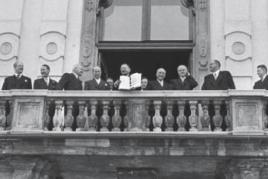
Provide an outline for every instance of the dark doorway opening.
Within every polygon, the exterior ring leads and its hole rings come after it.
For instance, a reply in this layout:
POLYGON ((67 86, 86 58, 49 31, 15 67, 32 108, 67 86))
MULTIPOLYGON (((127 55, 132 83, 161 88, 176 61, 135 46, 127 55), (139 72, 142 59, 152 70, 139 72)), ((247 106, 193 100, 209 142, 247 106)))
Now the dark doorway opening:
POLYGON ((190 62, 191 50, 171 51, 173 50, 157 51, 146 51, 101 51, 101 63, 103 71, 103 78, 111 77, 117 80, 120 75, 120 66, 122 63, 126 63, 130 65, 131 69, 131 73, 137 72, 142 73, 142 75, 146 77, 150 80, 155 79, 156 70, 161 67, 166 69, 167 73, 166 78, 167 80, 177 78, 177 66, 182 65, 186 65, 191 73, 190 62))

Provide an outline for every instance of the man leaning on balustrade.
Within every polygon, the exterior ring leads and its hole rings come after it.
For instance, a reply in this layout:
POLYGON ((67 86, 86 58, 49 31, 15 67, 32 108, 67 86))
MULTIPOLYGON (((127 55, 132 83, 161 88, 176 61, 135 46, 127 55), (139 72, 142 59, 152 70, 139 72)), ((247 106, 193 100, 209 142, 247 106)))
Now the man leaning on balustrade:
POLYGON ((19 61, 16 61, 13 66, 15 74, 11 76, 6 77, 2 86, 2 90, 20 89, 32 89, 32 85, 31 80, 30 78, 25 76, 22 74, 23 72, 24 67, 23 62, 19 61))
POLYGON ((147 90, 170 90, 171 88, 169 83, 165 81, 166 74, 166 70, 163 68, 158 68, 156 72, 156 80, 152 81, 149 81, 147 90))
POLYGON ((43 64, 41 67, 40 72, 42 77, 40 78, 35 80, 34 83, 34 89, 44 89, 53 90, 57 90, 57 84, 58 86, 57 82, 49 77, 50 69, 50 68, 47 64, 43 64))
POLYGON ((218 60, 214 60, 210 63, 209 67, 211 74, 205 76, 203 85, 202 86, 202 90, 222 90, 235 89, 235 86, 232 75, 231 74, 229 71, 220 71, 221 64, 218 60))
POLYGON ((61 90, 82 90, 82 81, 78 78, 81 77, 81 76, 83 72, 82 70, 82 66, 79 64, 75 64, 73 68, 72 73, 64 73, 60 80, 58 84, 58 89, 61 90))
POLYGON ((171 86, 172 90, 193 90, 198 84, 194 78, 192 77, 188 71, 187 67, 185 65, 181 65, 177 67, 178 78, 176 79, 171 80, 171 86))
POLYGON ((95 66, 93 69, 93 79, 85 82, 85 90, 107 90, 109 89, 108 85, 105 81, 101 79, 101 68, 99 66, 95 66))

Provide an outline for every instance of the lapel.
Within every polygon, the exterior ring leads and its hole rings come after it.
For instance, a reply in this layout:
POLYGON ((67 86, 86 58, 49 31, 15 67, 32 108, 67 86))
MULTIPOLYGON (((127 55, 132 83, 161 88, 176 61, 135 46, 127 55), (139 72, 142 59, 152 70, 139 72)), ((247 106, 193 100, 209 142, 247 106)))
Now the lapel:
POLYGON ((48 87, 51 81, 50 79, 48 86, 47 84, 44 79, 45 78, 41 78, 41 80, 44 86, 48 87))

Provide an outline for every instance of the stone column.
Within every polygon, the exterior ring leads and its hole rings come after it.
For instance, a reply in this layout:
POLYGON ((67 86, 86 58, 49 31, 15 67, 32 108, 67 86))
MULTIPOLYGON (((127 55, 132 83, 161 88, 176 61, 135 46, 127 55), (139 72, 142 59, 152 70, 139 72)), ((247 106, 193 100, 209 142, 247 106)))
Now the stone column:
POLYGON ((260 160, 250 159, 244 159, 246 160, 231 161, 229 165, 228 163, 228 167, 225 174, 226 179, 260 179, 260 173, 264 166, 264 161, 260 160))
POLYGON ((40 29, 42 14, 42 4, 43 4, 42 0, 24 0, 23 13, 22 17, 21 30, 21 38, 19 48, 19 55, 18 59, 24 62, 24 73, 32 78, 36 78, 36 75, 40 73, 39 70, 39 64, 38 59, 39 53, 40 33, 40 29))

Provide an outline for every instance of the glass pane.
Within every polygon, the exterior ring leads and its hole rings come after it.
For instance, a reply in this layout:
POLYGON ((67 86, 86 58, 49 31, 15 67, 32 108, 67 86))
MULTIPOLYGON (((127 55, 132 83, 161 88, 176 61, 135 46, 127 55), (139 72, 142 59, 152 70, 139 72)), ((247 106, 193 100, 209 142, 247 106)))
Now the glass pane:
POLYGON ((105 9, 104 14, 104 33, 103 40, 108 41, 140 41, 142 36, 141 32, 142 22, 142 4, 143 4, 142 0, 114 0, 113 4, 109 8, 105 9))
POLYGON ((191 29, 189 27, 190 23, 189 10, 181 5, 180 1, 178 0, 151 0, 152 2, 151 13, 151 40, 189 40, 191 39, 190 35, 190 31, 191 29))

